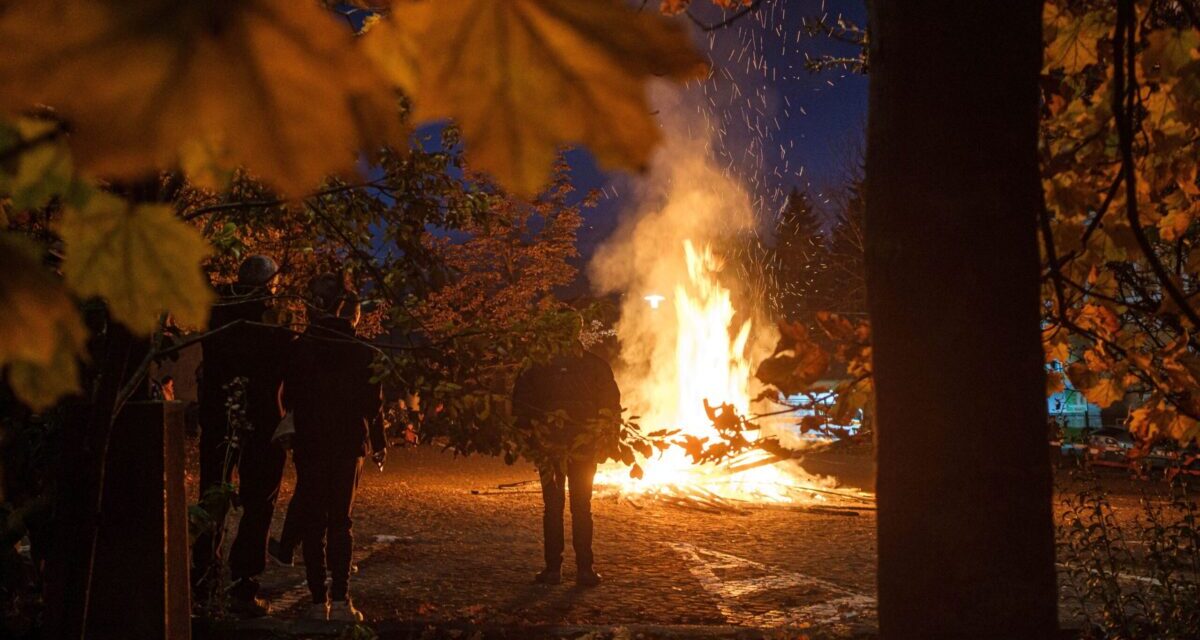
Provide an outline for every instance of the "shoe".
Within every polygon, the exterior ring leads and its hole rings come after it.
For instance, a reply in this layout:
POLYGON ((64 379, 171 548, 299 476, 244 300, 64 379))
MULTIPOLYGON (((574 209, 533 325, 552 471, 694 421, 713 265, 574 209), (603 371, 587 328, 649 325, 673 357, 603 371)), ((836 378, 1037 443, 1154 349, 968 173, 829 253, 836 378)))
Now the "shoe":
POLYGON ((256 596, 249 597, 230 597, 230 612, 239 617, 244 618, 254 618, 266 616, 270 613, 270 603, 267 599, 256 596))
POLYGON ((347 622, 362 622, 364 618, 363 614, 354 607, 351 600, 348 598, 345 600, 335 600, 330 603, 329 610, 328 620, 332 621, 347 622))
POLYGON ((576 576, 576 584, 580 586, 589 587, 598 586, 602 581, 601 575, 591 569, 578 569, 576 576))
POLYGON ((328 620, 330 607, 327 601, 320 603, 312 603, 305 616, 306 619, 311 620, 328 620))
POLYGON ((285 552, 283 549, 279 540, 275 538, 269 538, 267 545, 267 556, 273 563, 279 566, 291 567, 294 566, 293 560, 294 552, 285 552))
POLYGON ((537 583, 551 585, 555 585, 560 584, 562 580, 560 570, 547 568, 537 574, 533 580, 537 583))

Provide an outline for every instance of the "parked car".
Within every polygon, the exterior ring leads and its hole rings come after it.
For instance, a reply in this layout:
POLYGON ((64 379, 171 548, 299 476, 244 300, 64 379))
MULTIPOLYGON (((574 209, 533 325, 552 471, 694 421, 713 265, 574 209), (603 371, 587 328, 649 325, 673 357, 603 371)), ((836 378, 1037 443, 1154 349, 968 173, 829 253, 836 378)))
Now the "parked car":
POLYGON ((1104 427, 1091 432, 1086 438, 1087 446, 1085 457, 1085 464, 1089 466, 1106 466, 1136 470, 1134 461, 1130 458, 1130 452, 1134 449, 1135 443, 1133 437, 1127 430, 1113 427, 1104 427))

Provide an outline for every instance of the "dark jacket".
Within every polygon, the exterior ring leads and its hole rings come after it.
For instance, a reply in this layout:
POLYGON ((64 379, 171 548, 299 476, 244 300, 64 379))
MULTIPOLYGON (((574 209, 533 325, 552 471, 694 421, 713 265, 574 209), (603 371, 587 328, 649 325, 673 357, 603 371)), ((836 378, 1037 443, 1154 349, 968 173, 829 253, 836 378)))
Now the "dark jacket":
POLYGON ((586 351, 580 356, 568 355, 560 356, 543 365, 534 365, 521 374, 515 383, 513 395, 513 408, 518 427, 529 428, 532 420, 544 420, 546 414, 557 411, 564 411, 568 418, 556 440, 561 442, 577 435, 585 424, 602 417, 601 411, 606 409, 617 417, 621 410, 620 392, 611 369, 603 359, 586 351))
POLYGON ((256 294, 238 295, 229 288, 224 288, 219 303, 213 307, 210 319, 210 331, 214 332, 201 342, 203 365, 200 387, 200 416, 202 428, 223 430, 226 422, 226 393, 222 387, 238 376, 246 378, 246 414, 255 430, 254 436, 269 439, 281 418, 278 408, 278 393, 291 334, 281 328, 235 324, 239 321, 261 323, 268 306, 256 294))
POLYGON ((382 403, 380 383, 371 383, 373 351, 364 344, 354 341, 354 329, 349 321, 334 316, 316 320, 294 344, 284 380, 283 405, 293 412, 296 432, 292 442, 297 453, 329 455, 344 457, 360 457, 372 450, 380 451, 386 448, 380 413, 382 403))

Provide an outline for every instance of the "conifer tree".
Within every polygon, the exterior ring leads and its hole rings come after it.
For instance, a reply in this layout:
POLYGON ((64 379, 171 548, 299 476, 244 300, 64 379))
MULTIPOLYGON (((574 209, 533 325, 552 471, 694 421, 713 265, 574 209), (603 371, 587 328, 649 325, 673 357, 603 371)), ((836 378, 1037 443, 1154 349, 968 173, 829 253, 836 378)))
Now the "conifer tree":
POLYGON ((777 279, 776 306, 782 316, 794 320, 806 319, 824 307, 827 300, 825 285, 829 253, 821 223, 804 191, 793 188, 780 215, 775 233, 774 263, 777 279))
POLYGON ((866 296, 864 250, 864 227, 865 201, 862 176, 858 176, 850 181, 838 196, 838 209, 835 221, 830 233, 828 262, 821 285, 827 305, 826 310, 847 315, 866 314, 866 296))

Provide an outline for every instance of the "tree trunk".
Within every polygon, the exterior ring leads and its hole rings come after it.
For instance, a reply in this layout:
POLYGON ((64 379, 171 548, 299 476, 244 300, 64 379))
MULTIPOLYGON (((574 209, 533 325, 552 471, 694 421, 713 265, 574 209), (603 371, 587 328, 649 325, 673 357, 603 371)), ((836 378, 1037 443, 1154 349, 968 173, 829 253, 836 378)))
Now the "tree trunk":
POLYGON ((867 165, 867 270, 877 392, 879 595, 880 631, 884 638, 970 637, 1045 638, 1056 633, 1056 583, 1051 505, 1052 482, 1046 435, 1045 375, 1039 333, 1039 256, 1035 234, 1041 187, 1036 154, 1041 56, 1041 1, 985 3, 956 0, 875 0, 871 4, 871 71, 867 165))

